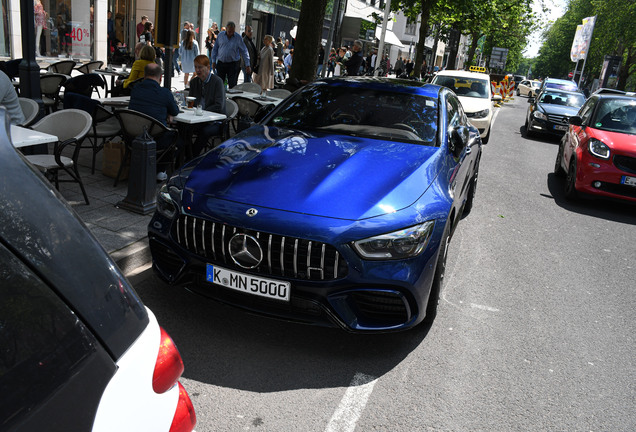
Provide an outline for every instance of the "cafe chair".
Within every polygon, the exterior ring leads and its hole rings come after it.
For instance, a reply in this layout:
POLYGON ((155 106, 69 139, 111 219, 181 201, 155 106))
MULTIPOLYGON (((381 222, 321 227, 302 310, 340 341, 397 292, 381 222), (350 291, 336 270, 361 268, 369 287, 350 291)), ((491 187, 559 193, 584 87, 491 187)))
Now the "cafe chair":
POLYGON ((62 86, 67 80, 67 76, 62 74, 53 73, 49 74, 40 75, 40 85, 42 96, 42 98, 47 115, 48 114, 57 110, 57 106, 60 101, 60 90, 62 86))
POLYGON ((112 112, 102 106, 100 102, 89 97, 79 94, 67 92, 64 99, 64 109, 80 109, 88 113, 92 118, 92 125, 91 129, 81 144, 82 149, 89 148, 93 150, 92 161, 92 174, 95 174, 96 159, 96 155, 103 149, 106 139, 121 135, 121 127, 118 121, 112 112), (85 145, 85 140, 88 140, 89 145, 85 145))
POLYGON ((237 104, 239 109, 237 119, 235 123, 235 131, 239 132, 249 127, 253 124, 253 120, 256 114, 261 107, 259 103, 251 99, 239 96, 237 96, 231 99, 237 104))
POLYGON ((93 73, 96 69, 101 69, 104 63, 105 62, 101 61, 95 60, 81 65, 76 68, 80 73, 86 74, 93 73))
POLYGON ((29 98, 19 97, 19 102, 23 112, 25 119, 19 126, 27 127, 31 125, 35 120, 38 115, 39 111, 39 104, 32 99, 29 98))
POLYGON ((261 86, 258 84, 251 82, 247 83, 243 83, 239 84, 232 88, 235 90, 239 90, 252 93, 261 94, 262 90, 261 86))
POLYGON ((76 64, 76 62, 72 60, 63 60, 54 63, 48 66, 47 71, 53 73, 63 74, 69 76, 70 76, 76 64))
POLYGON ((267 91, 266 95, 270 97, 278 98, 283 99, 291 95, 292 93, 291 91, 284 89, 280 88, 282 89, 274 89, 267 91))
POLYGON ((222 140, 224 141, 230 138, 230 124, 236 134, 236 127, 235 122, 237 117, 239 113, 239 108, 236 102, 231 99, 226 99, 226 118, 224 127, 222 140))
POLYGON ((90 73, 77 76, 67 80, 63 86, 65 89, 65 93, 76 93, 81 94, 87 97, 91 97, 94 90, 97 92, 99 98, 98 88, 104 88, 105 84, 101 76, 94 73, 90 73))
POLYGON ((168 172, 174 171, 174 151, 176 150, 178 135, 177 130, 166 126, 152 117, 137 111, 128 109, 115 110, 115 115, 120 124, 125 146, 124 156, 114 183, 114 187, 116 187, 124 167, 131 162, 132 144, 135 139, 143 134, 145 129, 156 143, 165 133, 169 133, 171 138, 170 144, 163 149, 157 149, 156 154, 156 164, 168 162, 169 166, 168 172))
POLYGON ((53 154, 29 155, 24 157, 46 175, 59 191, 59 182, 77 182, 80 186, 85 202, 89 206, 89 200, 78 169, 78 160, 81 142, 89 131, 92 123, 91 116, 84 111, 75 109, 66 109, 58 111, 46 116, 31 127, 31 129, 57 136, 59 141, 54 144, 53 154), (64 171, 71 178, 60 180, 59 175, 60 171, 64 171), (72 150, 70 157, 61 154, 68 148, 72 150))

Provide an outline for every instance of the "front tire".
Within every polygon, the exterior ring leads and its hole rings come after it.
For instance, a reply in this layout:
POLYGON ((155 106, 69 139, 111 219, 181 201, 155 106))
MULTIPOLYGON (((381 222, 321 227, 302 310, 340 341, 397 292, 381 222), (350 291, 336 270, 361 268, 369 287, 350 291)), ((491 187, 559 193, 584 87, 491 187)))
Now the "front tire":
POLYGON ((525 134, 526 138, 530 138, 533 134, 530 130, 530 124, 526 117, 525 128, 525 134))
POLYGON ((482 144, 487 144, 489 140, 491 133, 491 126, 493 125, 490 125, 488 131, 488 132, 484 138, 481 138, 482 144))
POLYGON ((574 153, 570 162, 569 167, 566 178, 565 188, 564 193, 565 191, 565 197, 567 200, 574 201, 578 198, 578 194, 575 187, 576 179, 576 156, 574 153))
POLYGON ((471 212, 473 205, 474 201, 474 197, 476 193, 476 190, 478 178, 478 169, 471 180, 471 183, 467 195, 467 199, 465 203, 463 211, 462 216, 467 216, 471 212))
POLYGON ((425 322, 430 325, 435 319, 445 276, 448 250, 451 238, 450 233, 450 229, 451 219, 449 218, 442 238, 433 280, 426 309, 425 322))

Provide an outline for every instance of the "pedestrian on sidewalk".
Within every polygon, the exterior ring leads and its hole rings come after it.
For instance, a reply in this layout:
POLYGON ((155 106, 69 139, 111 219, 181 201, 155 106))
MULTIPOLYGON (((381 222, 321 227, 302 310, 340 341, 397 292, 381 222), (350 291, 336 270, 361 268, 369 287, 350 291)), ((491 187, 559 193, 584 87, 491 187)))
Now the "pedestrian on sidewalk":
POLYGON ((253 32, 252 27, 248 25, 245 30, 245 33, 243 37, 243 41, 246 47, 249 54, 249 62, 243 58, 241 60, 241 65, 244 75, 244 82, 248 83, 252 81, 251 74, 246 72, 247 69, 246 66, 249 65, 252 71, 257 72, 258 53, 255 45, 253 41, 253 32))
POLYGON ((274 37, 270 35, 265 35, 263 42, 263 46, 259 55, 259 62, 258 71, 255 75, 255 82, 260 85, 263 93, 270 89, 274 88, 274 52, 271 46, 274 37))
POLYGON ((189 29, 185 38, 180 47, 181 67, 184 74, 184 87, 188 89, 190 74, 195 72, 194 64, 194 60, 200 53, 198 43, 195 39, 195 32, 189 29))
POLYGON ((145 25, 145 24, 148 20, 148 16, 144 15, 141 18, 141 19, 140 23, 137 24, 136 29, 137 38, 139 41, 140 36, 144 33, 145 25))
MULTIPOLYGON (((212 67, 223 81, 227 80, 229 88, 233 88, 237 83, 240 70, 240 60, 242 56, 248 65, 250 61, 250 57, 242 38, 235 31, 236 24, 230 20, 226 26, 226 30, 220 32, 214 45, 210 59, 212 67)), ((246 65, 246 69, 247 73, 251 73, 251 66, 246 65)))

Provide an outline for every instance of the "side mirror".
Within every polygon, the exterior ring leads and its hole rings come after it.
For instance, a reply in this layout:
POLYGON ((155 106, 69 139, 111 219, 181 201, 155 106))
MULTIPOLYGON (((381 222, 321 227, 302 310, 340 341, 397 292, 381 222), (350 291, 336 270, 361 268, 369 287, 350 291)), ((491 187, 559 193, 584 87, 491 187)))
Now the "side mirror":
POLYGON ((466 146, 468 142, 469 136, 469 129, 465 126, 459 126, 451 129, 449 139, 449 148, 454 157, 458 158, 461 154, 463 150, 466 146))
POLYGON ((265 105, 258 109, 258 110, 255 114, 253 119, 255 123, 259 123, 262 120, 275 108, 275 104, 267 104, 269 105, 265 105))
POLYGON ((569 118, 569 124, 576 126, 580 126, 579 127, 583 125, 582 120, 583 119, 579 116, 573 116, 569 118))

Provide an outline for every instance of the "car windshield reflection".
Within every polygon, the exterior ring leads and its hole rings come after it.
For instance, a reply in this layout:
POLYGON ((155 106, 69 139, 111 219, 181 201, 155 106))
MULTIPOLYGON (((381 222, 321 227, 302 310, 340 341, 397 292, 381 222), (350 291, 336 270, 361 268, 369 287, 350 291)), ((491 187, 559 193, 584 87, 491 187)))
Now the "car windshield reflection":
POLYGON ((622 99, 610 99, 602 101, 597 111, 596 118, 592 125, 595 128, 615 132, 632 134, 636 134, 636 100, 622 99))
POLYGON ((580 94, 576 94, 559 92, 555 91, 549 92, 545 91, 541 96, 540 103, 545 104, 549 104, 566 106, 573 107, 578 107, 582 106, 585 101, 584 95, 580 94))
POLYGON ((412 93, 390 92, 367 88, 316 85, 307 87, 282 105, 277 113, 265 125, 270 126, 305 131, 335 133, 352 136, 397 141, 409 142, 427 145, 436 145, 438 109, 436 100, 412 93))
POLYGON ((434 84, 440 85, 448 88, 454 91, 457 96, 481 98, 488 98, 487 86, 490 84, 485 80, 466 77, 452 77, 439 75, 434 79, 434 84))

